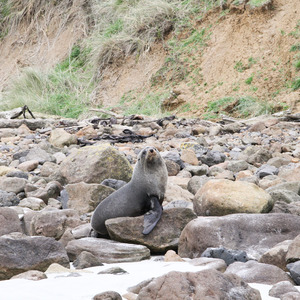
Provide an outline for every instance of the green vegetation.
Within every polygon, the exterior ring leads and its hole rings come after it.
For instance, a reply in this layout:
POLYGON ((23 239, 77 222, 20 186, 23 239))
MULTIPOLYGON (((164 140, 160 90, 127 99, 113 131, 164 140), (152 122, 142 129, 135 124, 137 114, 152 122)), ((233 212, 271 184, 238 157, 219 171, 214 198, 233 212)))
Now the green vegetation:
POLYGON ((249 85, 251 85, 251 84, 253 80, 254 75, 253 73, 250 77, 245 80, 245 83, 249 85))
POLYGON ((249 69, 256 63, 258 62, 252 57, 251 56, 248 60, 248 62, 245 66, 242 61, 239 61, 235 64, 234 69, 239 72, 243 72, 248 69, 249 69))
POLYGON ((4 99, 2 104, 2 108, 7 109, 14 107, 19 107, 27 105, 36 111, 73 118, 77 118, 82 113, 87 110, 87 105, 90 101, 89 96, 93 89, 93 83, 90 83, 90 77, 85 77, 87 72, 81 73, 86 56, 87 51, 81 51, 78 46, 74 46, 68 59, 59 64, 55 69, 48 73, 44 73, 31 69, 26 69, 19 78, 12 82, 12 85, 4 95, 4 99))
MULTIPOLYGON (((275 112, 275 105, 271 104, 267 102, 258 100, 258 99, 248 96, 242 96, 238 97, 227 97, 219 99, 218 100, 209 102, 207 105, 206 113, 204 114, 204 118, 209 119, 219 119, 221 114, 231 115, 235 117, 247 118, 257 116, 262 114, 266 114, 275 112)), ((283 104, 280 105, 283 106, 283 104)))
POLYGON ((300 89, 300 77, 296 79, 295 79, 292 84, 292 88, 293 90, 297 90, 300 89))
POLYGON ((254 7, 259 7, 264 5, 268 3, 269 2, 271 1, 269 0, 251 0, 247 3, 251 6, 254 7))
POLYGON ((292 52, 300 51, 300 43, 296 43, 298 44, 293 45, 290 50, 292 52))
POLYGON ((160 92, 147 94, 143 97, 139 97, 137 101, 136 95, 131 91, 123 96, 118 107, 123 110, 121 111, 126 115, 141 114, 151 116, 157 116, 168 115, 162 111, 161 105, 164 99, 166 99, 169 95, 168 93, 164 93, 160 92))

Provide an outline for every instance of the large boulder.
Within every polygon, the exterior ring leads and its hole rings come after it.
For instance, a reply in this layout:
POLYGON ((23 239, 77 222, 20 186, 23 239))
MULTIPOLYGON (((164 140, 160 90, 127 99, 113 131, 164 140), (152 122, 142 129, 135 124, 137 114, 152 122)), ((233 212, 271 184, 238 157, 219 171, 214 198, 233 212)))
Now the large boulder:
POLYGON ((113 192, 114 192, 114 189, 100 184, 89 184, 82 182, 72 184, 68 184, 65 188, 68 195, 68 207, 76 210, 81 214, 92 212, 96 208, 98 204, 113 192))
POLYGON ((66 252, 61 243, 52 238, 42 237, 30 237, 20 234, 14 234, 6 235, 0 237, 0 280, 8 279, 15 275, 22 273, 29 270, 38 270, 44 272, 53 263, 57 263, 67 267, 69 267, 69 260, 66 252))
POLYGON ((14 232, 22 232, 21 223, 19 219, 18 215, 16 211, 10 208, 1 207, 0 210, 0 236, 14 232))
POLYGON ((233 249, 245 250, 248 255, 258 258, 264 253, 277 244, 285 240, 293 239, 299 234, 300 228, 300 216, 285 214, 277 214, 235 214, 219 217, 199 217, 187 224, 180 237, 178 254, 182 257, 187 257, 191 258, 200 257, 205 250, 210 247, 217 247, 222 246, 226 248, 233 249))
POLYGON ((49 138, 49 142, 54 146, 59 148, 63 148, 65 146, 69 146, 72 144, 77 144, 77 139, 76 135, 71 134, 62 128, 57 128, 53 130, 52 130, 49 138))
POLYGON ((99 259, 99 262, 104 263, 129 262, 132 262, 150 258, 150 251, 147 247, 140 245, 135 245, 123 243, 118 243, 118 242, 105 239, 97 238, 88 237, 80 239, 71 241, 67 244, 66 249, 71 261, 76 260, 80 254, 84 251, 89 252, 99 259))
POLYGON ((236 262, 232 264, 226 269, 225 274, 234 274, 240 277, 244 281, 248 283, 256 283, 267 284, 272 285, 282 281, 291 281, 290 277, 283 270, 276 266, 262 263, 252 260, 245 263, 241 262, 236 262))
POLYGON ((225 179, 218 179, 214 180, 211 180, 205 183, 202 187, 196 194, 193 201, 194 205, 194 209, 197 215, 211 215, 220 216, 233 213, 260 213, 269 212, 273 206, 272 197, 265 191, 256 185, 255 184, 243 181, 233 181, 225 179))
POLYGON ((160 277, 156 278, 143 288, 140 291, 136 300, 166 300, 173 299, 171 300, 194 299, 229 299, 236 300, 240 299, 249 300, 257 300, 261 299, 259 291, 252 288, 238 277, 233 275, 227 275, 215 270, 206 270, 195 273, 191 272, 179 272, 173 271, 160 277))
POLYGON ((111 178, 123 180, 127 182, 131 179, 132 173, 132 167, 125 157, 115 149, 107 144, 99 144, 101 145, 89 146, 75 150, 61 163, 60 170, 61 173, 68 183, 77 183, 82 181, 88 183, 101 183, 104 179, 111 178))
POLYGON ((160 252, 165 252, 169 249, 177 249, 179 237, 184 227, 192 220, 196 218, 195 214, 191 209, 185 208, 173 208, 164 210, 160 220, 149 235, 142 235, 144 216, 134 217, 127 217, 111 219, 106 221, 105 224, 111 238, 116 241, 141 244, 147 246, 152 251, 157 253, 160 252))

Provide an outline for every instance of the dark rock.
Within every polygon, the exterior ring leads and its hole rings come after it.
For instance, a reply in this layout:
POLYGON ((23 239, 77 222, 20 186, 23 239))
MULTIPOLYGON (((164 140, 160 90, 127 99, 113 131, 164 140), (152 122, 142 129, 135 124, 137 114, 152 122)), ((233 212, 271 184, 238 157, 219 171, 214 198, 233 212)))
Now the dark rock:
POLYGON ((217 164, 224 162, 226 157, 225 156, 223 153, 216 151, 210 151, 205 155, 201 156, 200 159, 202 163, 208 165, 209 167, 214 165, 217 164))
POLYGON ((264 253, 277 244, 285 240, 293 239, 299 234, 300 228, 300 217, 288 214, 234 214, 220 217, 199 217, 187 224, 181 234, 179 242, 179 249, 178 254, 182 257, 187 257, 191 258, 200 257, 201 253, 210 247, 218 247, 222 246, 229 249, 234 249, 245 250, 249 256, 258 258, 264 253))
POLYGON ((289 276, 284 271, 277 267, 273 265, 264 264, 253 260, 251 260, 245 263, 240 262, 236 262, 232 264, 226 269, 225 274, 234 274, 240 277, 244 281, 248 283, 274 284, 283 281, 291 281, 289 276))
POLYGON ((278 168, 274 167, 276 166, 272 166, 265 164, 258 168, 257 172, 256 170, 256 175, 260 178, 267 177, 265 176, 272 175, 277 175, 278 173, 278 168))
POLYGON ((273 208, 270 213, 285 213, 300 216, 300 202, 297 202, 287 203, 283 201, 276 201, 273 208))
POLYGON ((89 237, 70 241, 67 245, 66 249, 71 260, 75 260, 79 256, 81 252, 86 251, 91 253, 99 259, 103 263, 128 262, 132 262, 150 258, 150 250, 144 246, 140 245, 135 245, 115 242, 110 240, 97 238, 89 237))
POLYGON ((246 252, 241 250, 237 250, 227 249, 223 247, 218 247, 220 248, 208 248, 202 253, 201 257, 215 258, 219 258, 224 260, 227 265, 229 265, 233 263, 238 261, 241 262, 246 262, 249 260, 246 252))
POLYGON ((137 243, 147 246, 150 250, 156 253, 160 253, 170 249, 177 249, 178 245, 178 240, 181 233, 186 224, 196 217, 196 216, 192 210, 185 208, 175 208, 164 210, 160 220, 150 234, 146 235, 142 235, 144 216, 134 217, 127 217, 110 219, 105 222, 108 231, 111 238, 114 240, 122 242, 137 243))
POLYGON ((227 275, 215 270, 205 270, 197 273, 187 272, 186 273, 173 271, 160 277, 156 278, 139 292, 137 300, 162 300, 203 299, 227 299, 236 300, 240 299, 247 300, 257 300, 261 299, 259 291, 252 288, 236 276, 231 275, 227 275))
POLYGON ((92 300, 122 300, 122 296, 118 293, 114 291, 108 291, 106 292, 100 293, 94 296, 92 300))
POLYGON ((166 160, 170 160, 174 162, 179 165, 182 170, 185 166, 185 165, 181 159, 179 152, 176 150, 174 151, 162 152, 160 153, 162 157, 166 160))
POLYGON ((28 178, 28 173, 20 171, 15 170, 17 171, 12 171, 6 174, 6 177, 14 177, 23 178, 27 180, 28 178))
POLYGON ((53 238, 41 237, 28 237, 21 234, 17 234, 12 234, 0 237, 0 280, 8 279, 15 275, 22 273, 29 270, 36 270, 44 272, 53 263, 57 263, 69 268, 69 260, 66 252, 62 245, 53 238))
POLYGON ((2 190, 0 190, 0 207, 17 206, 19 204, 20 200, 15 193, 11 192, 7 192, 2 190))

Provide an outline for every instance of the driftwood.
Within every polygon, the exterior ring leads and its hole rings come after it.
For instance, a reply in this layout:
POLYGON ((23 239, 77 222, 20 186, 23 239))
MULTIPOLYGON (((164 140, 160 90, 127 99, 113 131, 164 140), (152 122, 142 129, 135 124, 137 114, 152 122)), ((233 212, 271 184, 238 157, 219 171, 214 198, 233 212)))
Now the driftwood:
POLYGON ((35 119, 34 115, 32 113, 26 104, 25 106, 8 111, 0 112, 0 118, 5 119, 15 119, 22 115, 23 115, 23 118, 26 119, 26 111, 30 114, 33 119, 35 119))

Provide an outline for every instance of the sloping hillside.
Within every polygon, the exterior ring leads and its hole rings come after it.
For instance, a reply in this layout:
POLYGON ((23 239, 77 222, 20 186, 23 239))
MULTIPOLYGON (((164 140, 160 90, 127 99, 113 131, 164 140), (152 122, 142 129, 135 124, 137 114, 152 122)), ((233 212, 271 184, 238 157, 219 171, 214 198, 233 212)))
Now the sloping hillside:
MULTIPOLYGON (((163 39, 157 39, 156 43, 141 51, 133 49, 116 59, 109 61, 102 70, 97 70, 99 76, 91 75, 89 82, 93 81, 93 86, 87 92, 90 106, 115 107, 119 112, 134 113, 158 113, 168 111, 182 115, 190 115, 214 118, 223 110, 229 114, 246 117, 254 113, 268 111, 275 111, 289 108, 299 113, 300 59, 300 4, 298 0, 286 1, 282 0, 264 1, 223 1, 219 2, 198 0, 202 9, 181 18, 179 23, 174 21, 163 33, 163 39), (258 108, 251 105, 258 101, 264 103, 258 108)), ((4 92, 9 91, 11 80, 17 78, 24 67, 34 67, 46 72, 69 57, 73 46, 82 44, 90 35, 96 22, 92 14, 88 0, 61 1, 57 4, 43 0, 34 2, 35 6, 26 9, 11 26, 10 31, 2 38, 0 46, 0 88, 4 92)), ((171 20, 178 19, 179 12, 175 10, 174 15, 168 16, 171 20)), ((124 1, 115 1, 116 6, 124 1)), ((20 1, 11 1, 18 5, 20 1)))

